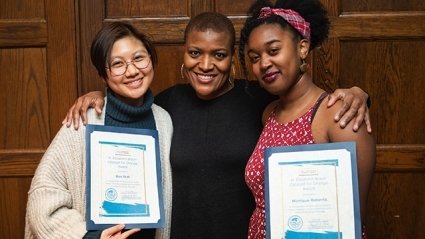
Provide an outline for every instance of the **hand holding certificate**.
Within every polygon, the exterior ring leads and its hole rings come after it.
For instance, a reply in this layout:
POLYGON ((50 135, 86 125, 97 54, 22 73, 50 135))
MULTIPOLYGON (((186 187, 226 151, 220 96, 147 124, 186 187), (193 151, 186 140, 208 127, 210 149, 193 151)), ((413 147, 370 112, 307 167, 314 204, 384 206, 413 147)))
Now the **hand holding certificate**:
POLYGON ((270 148, 265 150, 266 166, 266 204, 267 226, 267 238, 301 239, 306 238, 334 239, 345 238, 361 238, 361 227, 358 197, 358 191, 356 157, 355 142, 341 143, 315 144, 295 146, 270 148))
POLYGON ((158 138, 157 131, 152 130, 92 125, 88 125, 86 138, 87 146, 87 230, 104 229, 112 225, 124 223, 129 228, 154 228, 163 226, 163 211, 161 189, 161 172, 160 168, 158 138))

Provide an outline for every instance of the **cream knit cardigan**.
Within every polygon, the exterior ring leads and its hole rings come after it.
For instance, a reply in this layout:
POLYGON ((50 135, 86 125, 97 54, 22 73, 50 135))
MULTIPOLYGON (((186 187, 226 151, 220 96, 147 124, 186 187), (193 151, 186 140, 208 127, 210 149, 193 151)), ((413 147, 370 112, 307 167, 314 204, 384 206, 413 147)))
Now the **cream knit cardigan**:
MULTIPOLYGON (((85 159, 85 137, 86 127, 81 124, 77 131, 72 127, 63 126, 53 140, 42 158, 33 178, 28 195, 27 209, 26 213, 25 238, 82 238, 86 234, 85 211, 86 206, 85 199, 86 174, 85 159)), ((159 136, 160 153, 165 214, 165 228, 156 230, 156 239, 168 239, 170 234, 172 192, 171 169, 169 157, 173 127, 169 113, 153 103, 152 108, 159 136)), ((87 113, 89 124, 104 125, 105 106, 100 116, 91 108, 87 113)))

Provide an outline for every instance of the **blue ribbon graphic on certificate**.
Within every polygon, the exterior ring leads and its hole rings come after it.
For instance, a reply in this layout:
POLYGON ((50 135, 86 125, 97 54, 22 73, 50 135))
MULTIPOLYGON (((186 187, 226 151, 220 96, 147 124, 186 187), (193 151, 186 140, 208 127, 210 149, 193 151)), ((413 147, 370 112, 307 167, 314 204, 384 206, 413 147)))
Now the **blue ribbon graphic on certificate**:
POLYGON ((135 227, 160 227, 163 210, 161 192, 160 169, 157 132, 155 131, 104 126, 88 126, 87 140, 88 144, 87 163, 87 224, 88 230, 101 229, 112 225, 124 223, 128 228, 135 227))
POLYGON ((267 238, 292 239, 306 239, 310 238, 321 239, 351 239, 360 238, 360 218, 357 183, 357 169, 355 157, 355 143, 343 143, 318 144, 270 148, 266 150, 266 206, 267 228, 267 238))

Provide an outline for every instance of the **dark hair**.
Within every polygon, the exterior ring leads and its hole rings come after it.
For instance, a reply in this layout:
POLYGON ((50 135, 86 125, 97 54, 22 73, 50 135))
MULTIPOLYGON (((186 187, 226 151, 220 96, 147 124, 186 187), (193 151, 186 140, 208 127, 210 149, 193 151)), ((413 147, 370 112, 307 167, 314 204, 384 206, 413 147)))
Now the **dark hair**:
POLYGON ((127 23, 123 22, 114 22, 104 25, 102 28, 96 35, 92 43, 91 48, 91 60, 97 71, 100 76, 105 79, 107 78, 107 74, 105 66, 109 66, 110 55, 113 45, 117 41, 123 38, 128 37, 133 37, 141 41, 148 52, 150 54, 152 63, 154 67, 157 63, 157 56, 155 48, 152 42, 148 37, 148 36, 140 32, 131 25, 127 23))
POLYGON ((185 43, 189 34, 194 30, 203 32, 210 29, 214 31, 219 33, 223 32, 227 33, 230 37, 231 43, 232 52, 235 46, 235 29, 230 19, 224 15, 220 13, 214 12, 204 12, 197 15, 190 19, 185 29, 184 38, 185 43))
POLYGON ((277 0, 274 6, 270 1, 264 0, 257 0, 250 8, 248 11, 249 16, 245 22, 241 31, 239 47, 239 60, 244 70, 244 73, 247 74, 247 71, 245 63, 245 46, 248 40, 250 33, 257 27, 263 24, 271 24, 276 23, 280 25, 283 29, 292 31, 297 40, 301 40, 303 38, 300 33, 281 17, 274 15, 259 19, 258 18, 261 8, 266 7, 288 9, 294 10, 304 18, 304 20, 310 23, 311 38, 310 43, 310 50, 312 50, 324 41, 328 36, 330 24, 327 14, 327 12, 319 0, 277 0))

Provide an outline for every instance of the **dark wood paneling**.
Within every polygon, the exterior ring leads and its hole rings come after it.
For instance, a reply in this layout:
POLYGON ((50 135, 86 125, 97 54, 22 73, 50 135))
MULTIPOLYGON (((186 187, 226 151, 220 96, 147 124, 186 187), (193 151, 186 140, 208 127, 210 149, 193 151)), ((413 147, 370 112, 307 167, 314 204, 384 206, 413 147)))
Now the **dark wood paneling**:
POLYGON ((0 0, 0 19, 17 19, 15 20, 32 19, 37 18, 41 19, 45 19, 45 11, 44 4, 39 1, 29 0, 18 0, 20 1, 12 0, 0 0))
POLYGON ((0 150, 0 181, 6 177, 12 178, 13 177, 19 177, 26 176, 30 177, 33 176, 36 168, 45 151, 46 150, 42 149, 37 150, 0 150))
POLYGON ((343 11, 352 12, 376 12, 389 11, 393 12, 398 11, 425 11, 425 2, 422 0, 393 0, 367 1, 365 0, 361 1, 345 0, 341 0, 341 3, 343 11))
POLYGON ((331 18, 332 24, 330 37, 337 37, 341 39, 354 38, 377 38, 381 39, 386 38, 423 38, 425 35, 425 13, 377 13, 373 14, 345 14, 338 17, 331 18))
POLYGON ((20 177, 16 178, 0 178, 0 191, 2 194, 0 197, 0 210, 1 214, 0 225, 0 238, 9 239, 17 239, 24 238, 25 212, 26 209, 27 193, 29 189, 31 181, 31 177, 20 177))
POLYGON ((375 132, 378 144, 424 144, 425 126, 425 98, 419 89, 425 89, 425 81, 423 81, 423 73, 425 70, 425 61, 419 60, 425 58, 425 40, 397 40, 391 41, 387 40, 373 41, 357 40, 355 41, 342 41, 340 53, 341 57, 340 62, 340 78, 338 83, 342 87, 357 85, 369 90, 374 103, 371 113, 375 132))
POLYGON ((24 238, 24 225, 27 194, 34 172, 42 155, 61 125, 62 120, 68 107, 75 99, 77 95, 76 38, 76 14, 73 0, 46 0, 42 1, 32 0, 15 1, 11 0, 1 0, 0 5, 0 66, 2 70, 0 77, 0 87, 3 89, 0 94, 0 115, 0 172, 0 238, 24 238))
POLYGON ((4 20, 0 20, 0 47, 8 47, 43 46, 47 45, 47 31, 46 22, 43 20, 19 21, 4 20))
MULTIPOLYGON (((425 145, 379 145, 377 148, 377 153, 376 172, 402 172, 415 174, 416 173, 425 173, 425 145)), ((414 183, 412 186, 414 187, 414 183)))
POLYGON ((425 99, 421 89, 425 89, 423 78, 425 71, 425 64, 422 60, 425 56, 425 13, 418 10, 424 9, 424 1, 345 1, 321 0, 327 7, 332 23, 330 39, 318 49, 314 51, 313 69, 315 81, 327 90, 355 85, 359 86, 368 91, 372 99, 371 117, 374 133, 377 143, 377 159, 376 170, 369 196, 367 220, 368 238, 373 239, 425 238, 425 205, 425 194, 422 182, 425 178, 425 127, 423 123, 425 119, 425 99))
MULTIPOLYGON (((3 70, 0 76, 0 87, 5 90, 0 95, 0 114, 4 116, 0 121, 0 191, 4 193, 0 197, 0 238, 23 238, 26 198, 31 178, 44 151, 59 127, 65 112, 77 95, 95 89, 103 89, 104 85, 90 62, 89 48, 94 35, 106 21, 124 20, 132 22, 136 27, 152 37, 157 46, 159 61, 152 87, 154 94, 176 83, 184 82, 180 75, 183 51, 183 34, 185 26, 190 17, 204 11, 217 11, 228 15, 235 25, 238 40, 240 30, 246 17, 245 12, 253 0, 230 1, 224 0, 155 0, 142 1, 86 0, 72 1, 2 0, 0 4, 0 65, 3 70)), ((372 97, 372 120, 374 133, 378 143, 376 172, 369 199, 367 223, 370 239, 394 238, 424 238, 425 214, 425 189, 422 183, 425 173, 425 100, 423 96, 425 68, 424 62, 425 52, 425 2, 421 0, 336 1, 332 0, 322 0, 329 12, 332 24, 330 40, 320 48, 314 51, 311 60, 315 81, 327 90, 355 85, 365 88, 372 97)), ((240 65, 236 64, 237 76, 241 76, 240 65)))
POLYGON ((151 17, 156 18, 184 17, 188 17, 190 13, 189 5, 187 0, 170 0, 166 1, 148 0, 123 0, 119 1, 113 0, 106 0, 106 18, 127 18, 138 17, 147 18, 151 17))
POLYGON ((367 209, 367 218, 366 223, 368 230, 368 239, 406 239, 411 238, 420 239, 425 238, 424 221, 425 223, 425 186, 424 182, 425 178, 425 173, 410 173, 406 172, 402 173, 394 172, 377 172, 374 176, 369 196, 369 201, 367 209))
POLYGON ((0 100, 5 104, 0 104, 0 111, 2 118, 0 121, 0 149, 15 149, 44 148, 48 146, 50 142, 49 116, 48 99, 48 85, 46 67, 46 50, 43 48, 9 48, 4 49, 0 49, 0 64, 2 67, 2 72, 0 75, 0 88, 4 89, 0 95, 0 100))
POLYGON ((155 78, 152 84, 152 89, 154 94, 158 93, 174 84, 179 83, 187 83, 181 76, 180 71, 182 63, 183 55, 183 47, 180 45, 162 45, 157 48, 158 60, 158 64, 155 70, 155 78))
POLYGON ((233 1, 230 5, 228 0, 216 0, 215 3, 215 11, 222 13, 228 16, 241 16, 246 17, 246 16, 249 6, 255 1, 251 0, 243 0, 233 1))

